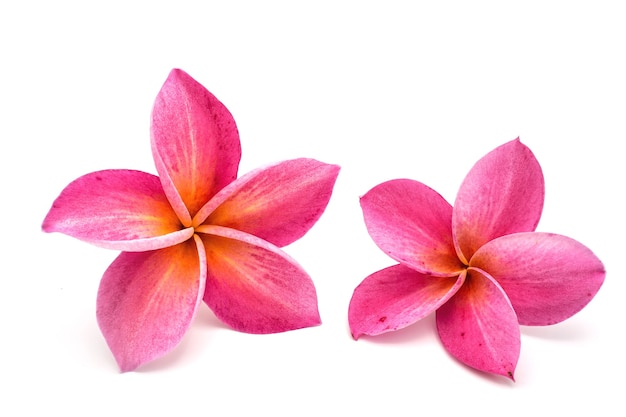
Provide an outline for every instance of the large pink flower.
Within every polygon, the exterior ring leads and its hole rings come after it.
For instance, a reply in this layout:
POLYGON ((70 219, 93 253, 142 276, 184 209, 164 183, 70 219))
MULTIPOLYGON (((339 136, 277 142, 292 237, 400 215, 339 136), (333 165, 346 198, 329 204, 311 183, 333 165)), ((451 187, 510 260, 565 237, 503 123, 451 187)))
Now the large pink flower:
POLYGON ((236 179, 241 152, 237 128, 231 114, 210 92, 181 70, 173 70, 157 96, 152 114, 151 133, 152 152, 159 176, 133 170, 107 170, 88 174, 69 184, 55 201, 42 226, 45 232, 60 232, 102 247, 123 251, 104 273, 97 296, 97 319, 103 334, 122 371, 129 371, 168 352, 178 345, 203 299, 219 318, 236 330, 253 333, 281 332, 320 324, 315 288, 309 276, 298 264, 279 248, 301 238, 320 217, 329 200, 340 167, 308 159, 296 159, 270 165, 236 179))
POLYGON ((605 277, 604 265, 586 246, 565 236, 535 232, 543 208, 544 182, 541 169, 531 150, 516 139, 497 148, 478 161, 462 183, 454 207, 435 191, 421 183, 406 179, 393 180, 376 186, 360 199, 369 235, 380 248, 399 263, 368 276, 355 290, 349 306, 349 323, 354 339, 364 335, 376 335, 405 327, 436 311, 437 330, 444 347, 460 361, 479 370, 513 378, 520 351, 520 325, 547 325, 561 322, 581 310, 597 293, 605 277))

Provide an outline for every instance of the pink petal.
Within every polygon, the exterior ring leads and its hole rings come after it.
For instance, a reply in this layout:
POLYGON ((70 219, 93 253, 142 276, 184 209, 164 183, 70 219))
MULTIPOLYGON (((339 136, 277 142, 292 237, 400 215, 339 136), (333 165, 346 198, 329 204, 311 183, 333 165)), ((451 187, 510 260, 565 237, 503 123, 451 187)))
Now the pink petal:
POLYGON ((193 234, 193 229, 184 229, 166 198, 158 177, 140 171, 122 170, 106 170, 88 174, 79 178, 68 185, 54 202, 42 225, 43 230, 47 232, 60 232, 105 248, 130 251, 140 251, 156 249, 174 245, 190 238, 193 234))
POLYGON ((302 237, 313 225, 323 213, 331 196, 334 184, 340 168, 311 159, 295 159, 274 164, 254 171, 240 178, 225 188, 202 209, 194 221, 194 225, 203 223, 228 227, 246 232, 279 246, 284 246, 302 237))
POLYGON ((191 219, 202 206, 218 191, 236 178, 241 152, 238 132, 234 119, 225 106, 200 84, 183 71, 174 68, 156 98, 152 114, 151 136, 154 159, 166 193, 177 213, 186 226, 191 225, 191 219))
POLYGON ((458 276, 464 268, 457 256, 453 244, 451 228, 452 207, 443 197, 427 186, 416 181, 405 179, 398 179, 379 184, 363 196, 360 201, 368 231, 375 243, 386 253, 398 262, 423 273, 440 276, 458 276))
POLYGON ((453 230, 459 255, 464 261, 469 260, 477 249, 490 240, 508 234, 535 230, 542 212, 544 197, 544 180, 540 165, 529 148, 522 144, 518 138, 495 149, 478 161, 470 171, 463 182, 457 196, 453 213, 453 230))
POLYGON ((479 370, 513 378, 520 351, 520 334, 515 313, 503 291, 493 279, 476 268, 469 268, 467 278, 462 288, 445 304, 437 310, 436 318, 438 331, 443 345, 450 354, 467 365, 479 370))
POLYGON ((358 339, 362 335, 376 335, 400 329, 419 321, 435 310, 450 298, 463 284, 465 277, 464 273, 458 277, 436 277, 421 274, 403 265, 395 265, 377 272, 367 277, 355 290, 350 302, 348 315, 350 328, 354 339, 358 339))
POLYGON ((204 300, 221 320, 237 330, 250 333, 272 333, 319 325, 321 322, 317 306, 317 298, 314 286, 310 278, 302 268, 286 254, 273 245, 254 236, 235 230, 217 226, 201 226, 196 230, 201 234, 206 249, 208 268, 208 276, 204 300))
POLYGON ((150 252, 133 253, 123 252, 106 271, 100 285, 97 301, 97 319, 102 332, 122 372, 130 371, 145 363, 164 355, 173 349, 179 343, 189 326, 203 294, 206 277, 206 260, 201 240, 196 235, 194 239, 172 247, 150 252))
POLYGON ((485 270, 498 281, 508 296, 517 314, 520 325, 547 325, 560 322, 570 317, 582 309, 596 294, 604 281, 605 271, 603 264, 587 247, 568 237, 553 234, 528 232, 504 236, 488 243, 479 249, 471 260, 470 265, 485 270))

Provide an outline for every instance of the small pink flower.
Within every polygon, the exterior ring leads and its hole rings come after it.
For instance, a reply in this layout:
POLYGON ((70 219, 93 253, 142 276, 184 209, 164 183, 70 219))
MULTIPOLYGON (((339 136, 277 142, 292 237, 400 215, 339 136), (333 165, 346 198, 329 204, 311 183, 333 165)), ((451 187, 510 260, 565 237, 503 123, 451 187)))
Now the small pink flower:
POLYGON ((541 169, 531 150, 516 139, 497 148, 478 161, 462 183, 454 207, 435 191, 421 183, 406 179, 392 180, 376 186, 360 199, 367 229, 375 243, 399 264, 379 271, 367 277, 355 290, 349 306, 349 323, 354 340, 363 335, 376 335, 406 327, 436 311, 437 331, 446 350, 463 363, 479 370, 513 378, 520 351, 520 325, 549 325, 563 321, 581 310, 595 295, 604 281, 605 271, 602 263, 589 249, 573 239, 555 234, 533 232, 539 222, 544 200, 544 182, 541 169))
POLYGON ((55 201, 42 225, 45 232, 60 232, 102 247, 123 251, 104 273, 97 297, 97 319, 102 332, 122 372, 130 371, 169 352, 180 342, 203 300, 223 322, 240 331, 252 333, 270 333, 320 325, 315 288, 309 275, 280 248, 302 237, 320 217, 329 201, 339 168, 310 159, 289 160, 264 167, 237 178, 241 150, 237 128, 229 111, 208 91, 183 71, 174 69, 157 96, 152 113, 151 134, 152 151, 159 176, 133 170, 107 170, 88 174, 69 184, 55 201))

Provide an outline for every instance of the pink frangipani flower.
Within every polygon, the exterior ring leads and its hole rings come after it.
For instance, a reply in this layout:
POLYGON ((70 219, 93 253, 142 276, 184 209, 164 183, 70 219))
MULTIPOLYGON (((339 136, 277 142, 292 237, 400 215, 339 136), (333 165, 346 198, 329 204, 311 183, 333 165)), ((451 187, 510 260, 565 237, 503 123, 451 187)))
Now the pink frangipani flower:
POLYGON ((354 340, 363 335, 376 335, 406 327, 436 311, 436 327, 443 346, 455 358, 473 368, 513 379, 520 351, 520 325, 549 325, 563 321, 581 310, 595 295, 604 281, 605 271, 602 263, 588 248, 573 239, 556 234, 535 232, 543 208, 544 196, 544 180, 540 166, 533 154, 518 138, 495 149, 477 162, 466 177, 452 206, 439 194, 422 183, 407 179, 392 180, 378 185, 365 194, 360 200, 367 229, 374 242, 398 264, 373 273, 355 289, 349 307, 349 324, 354 340))
POLYGON ((60 232, 102 247, 122 251, 102 276, 97 298, 97 321, 121 371, 130 371, 169 352, 180 342, 203 300, 223 322, 237 330, 252 333, 281 332, 320 324, 316 292, 312 281, 305 271, 280 248, 302 237, 320 217, 327 207, 340 167, 308 159, 289 160, 264 167, 237 178, 241 151, 238 131, 230 111, 207 90, 183 71, 175 69, 170 74, 156 98, 151 119, 151 145, 158 176, 134 170, 108 170, 90 173, 69 184, 54 202, 41 227, 47 232, 60 232))

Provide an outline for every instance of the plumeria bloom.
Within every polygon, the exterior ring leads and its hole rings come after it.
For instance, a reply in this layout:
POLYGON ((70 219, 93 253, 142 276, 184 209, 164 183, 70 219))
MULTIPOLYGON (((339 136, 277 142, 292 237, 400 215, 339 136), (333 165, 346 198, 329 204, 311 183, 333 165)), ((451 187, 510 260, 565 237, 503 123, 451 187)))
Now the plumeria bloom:
POLYGON ((237 178, 241 151, 238 131, 231 115, 224 105, 185 72, 175 69, 170 74, 156 98, 151 119, 151 146, 158 176, 134 170, 108 170, 90 173, 69 184, 55 201, 43 223, 43 231, 62 233, 102 247, 122 251, 102 276, 97 298, 97 319, 105 339, 122 371, 129 371, 172 350, 181 340, 203 300, 222 321, 237 330, 252 333, 281 332, 320 324, 315 287, 307 273, 280 248, 302 237, 320 217, 327 205, 340 167, 308 159, 289 160, 264 167, 237 178))
POLYGON ((374 242, 399 264, 381 270, 367 277, 355 290, 349 306, 349 325, 355 340, 362 335, 376 335, 406 327, 436 311, 436 327, 443 345, 450 354, 467 365, 482 371, 513 378, 520 351, 520 325, 549 325, 563 321, 579 311, 593 298, 604 281, 605 271, 602 263, 588 248, 573 239, 555 234, 534 232, 542 212, 544 197, 544 181, 541 169, 533 154, 518 138, 495 149, 477 162, 463 181, 453 207, 434 190, 419 182, 407 179, 392 180, 376 186, 360 199, 367 229, 374 242))

